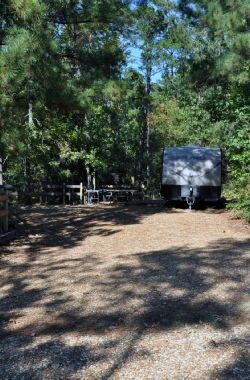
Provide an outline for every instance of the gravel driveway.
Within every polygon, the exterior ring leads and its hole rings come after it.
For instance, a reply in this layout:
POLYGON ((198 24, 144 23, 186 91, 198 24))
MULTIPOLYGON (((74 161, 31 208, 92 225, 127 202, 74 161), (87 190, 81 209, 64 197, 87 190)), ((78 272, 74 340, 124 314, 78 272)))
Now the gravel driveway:
POLYGON ((143 206, 125 206, 117 204, 100 204, 93 206, 87 205, 65 206, 11 206, 11 215, 18 232, 18 238, 5 246, 0 247, 0 379, 12 380, 17 379, 87 379, 91 380, 120 379, 177 379, 250 379, 250 227, 235 219, 232 212, 212 209, 204 211, 189 212, 185 210, 143 206))

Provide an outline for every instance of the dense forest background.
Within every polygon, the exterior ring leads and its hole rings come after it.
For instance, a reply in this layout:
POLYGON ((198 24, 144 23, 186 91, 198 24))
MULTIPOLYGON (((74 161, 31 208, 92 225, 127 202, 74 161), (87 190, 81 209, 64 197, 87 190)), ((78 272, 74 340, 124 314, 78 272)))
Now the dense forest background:
POLYGON ((250 154, 250 0, 213 0, 181 1, 161 0, 150 1, 128 0, 2 0, 0 11, 0 173, 0 183, 73 183, 87 182, 86 166, 96 173, 99 183, 106 184, 115 179, 120 184, 130 183, 133 177, 137 186, 144 184, 149 196, 160 194, 162 150, 166 146, 182 146, 188 144, 222 148, 224 159, 223 171, 225 191, 236 199, 234 207, 243 212, 246 218, 250 219, 250 182, 249 178, 250 154))

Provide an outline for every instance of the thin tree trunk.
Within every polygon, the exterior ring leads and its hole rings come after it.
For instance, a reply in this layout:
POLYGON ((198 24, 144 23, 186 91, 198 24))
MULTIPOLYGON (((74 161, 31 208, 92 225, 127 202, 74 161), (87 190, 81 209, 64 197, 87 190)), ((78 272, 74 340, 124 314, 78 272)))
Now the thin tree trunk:
POLYGON ((139 147, 138 167, 138 181, 139 187, 140 189, 142 185, 143 171, 143 160, 144 154, 145 136, 145 126, 144 119, 141 124, 140 130, 139 147))
POLYGON ((3 184, 3 170, 2 172, 3 168, 2 170, 3 164, 2 157, 0 157, 0 186, 4 185, 3 184))
MULTIPOLYGON (((30 128, 28 128, 28 140, 26 150, 25 170, 25 202, 26 204, 30 204, 30 155, 31 151, 30 140, 29 132, 30 134, 30 128)), ((28 123, 28 127, 30 127, 33 123, 32 103, 31 101, 29 104, 28 123)))
POLYGON ((152 63, 150 55, 147 60, 146 67, 146 91, 147 95, 146 110, 146 150, 147 166, 146 170, 147 180, 147 198, 151 198, 152 193, 151 188, 151 167, 150 146, 150 142, 151 128, 149 119, 150 111, 151 106, 149 97, 151 93, 151 85, 152 67, 152 63))

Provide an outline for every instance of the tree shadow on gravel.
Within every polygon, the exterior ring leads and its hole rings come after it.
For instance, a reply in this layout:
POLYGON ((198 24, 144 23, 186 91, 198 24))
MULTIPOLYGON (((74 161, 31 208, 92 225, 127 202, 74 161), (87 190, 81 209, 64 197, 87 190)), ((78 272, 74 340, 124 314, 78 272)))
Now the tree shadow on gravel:
MULTIPOLYGON (((80 378, 112 379, 122 367, 139 353, 135 347, 146 334, 152 332, 161 334, 187 327, 202 326, 206 325, 218 331, 229 332, 234 324, 247 321, 249 314, 247 303, 250 291, 249 276, 249 239, 241 241, 223 239, 218 241, 212 241, 207 247, 191 249, 180 245, 171 249, 132 254, 130 260, 122 260, 102 269, 102 256, 83 252, 75 258, 62 254, 52 256, 50 265, 35 261, 30 249, 24 262, 3 261, 1 285, 4 293, 1 299, 0 326, 0 378, 12 379, 16 378, 33 379, 48 378, 53 379, 80 378), (98 377, 91 376, 92 371, 97 366, 101 367, 98 377)), ((250 368, 247 364, 247 354, 250 348, 250 334, 231 340, 225 339, 215 345, 235 348, 236 355, 231 367, 221 368, 219 372, 212 368, 208 378, 229 379, 249 379, 250 368)), ((103 231, 91 232, 103 237, 109 231, 110 225, 119 229, 119 225, 139 223, 146 213, 142 211, 131 219, 130 210, 112 209, 113 214, 105 215, 104 211, 98 213, 98 217, 103 223, 103 231)), ((90 231, 86 225, 86 232, 76 233, 76 237, 68 240, 60 235, 58 244, 62 247, 73 247, 90 231)), ((84 211, 79 220, 79 225, 95 223, 93 217, 84 211)), ((47 229, 54 228, 49 216, 37 213, 37 218, 41 217, 47 229)), ((40 241, 41 246, 53 247, 48 240, 48 232, 45 232, 40 241)), ((150 352, 140 351, 140 361, 150 356, 150 352)), ((70 224, 68 220, 62 229, 70 229, 70 224)), ((34 233, 41 233, 39 225, 34 233)), ((149 212, 160 212, 155 209, 149 212)))
POLYGON ((45 247, 55 247, 72 248, 80 243, 88 237, 93 235, 100 236, 107 236, 119 232, 122 227, 128 225, 135 225, 139 223, 148 215, 165 211, 162 207, 143 207, 116 205, 108 205, 68 206, 13 206, 10 210, 11 212, 10 217, 13 224, 15 225, 19 239, 30 244, 31 249, 39 249, 45 247), (95 228, 98 224, 98 228, 95 228))
POLYGON ((236 339, 228 341, 224 341, 220 344, 226 347, 229 346, 237 353, 235 359, 228 365, 222 368, 211 371, 210 378, 212 379, 229 380, 248 380, 250 377, 250 368, 249 351, 249 347, 250 335, 248 334, 241 338, 236 339))
POLYGON ((6 350, 1 354, 0 371, 1 379, 23 379, 27 380, 42 379, 51 379, 55 380, 60 379, 70 379, 75 372, 79 371, 84 376, 84 369, 89 362, 93 363, 97 363, 103 360, 107 359, 107 355, 100 355, 89 351, 88 347, 84 344, 76 346, 70 344, 70 339, 67 346, 59 340, 53 337, 46 337, 43 343, 36 344, 35 339, 30 339, 30 337, 24 336, 13 344, 13 338, 10 337, 5 340, 4 345, 6 346, 6 350))

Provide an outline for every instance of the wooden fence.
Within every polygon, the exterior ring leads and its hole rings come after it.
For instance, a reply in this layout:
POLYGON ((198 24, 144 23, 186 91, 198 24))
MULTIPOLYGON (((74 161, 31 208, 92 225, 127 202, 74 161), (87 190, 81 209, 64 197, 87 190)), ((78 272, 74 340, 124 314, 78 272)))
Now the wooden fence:
MULTIPOLYGON (((9 202, 20 202, 28 204, 36 203, 57 204, 71 204, 78 203, 82 204, 91 203, 99 203, 99 201, 126 202, 144 199, 144 193, 132 187, 122 187, 106 186, 98 190, 89 190, 81 183, 78 185, 70 185, 62 184, 64 185, 38 184, 30 184, 28 188, 24 185, 12 185, 6 184, 2 187, 8 194, 9 202)), ((4 207, 7 207, 0 212, 8 214, 5 210, 9 208, 6 206, 7 202, 4 207)), ((1 206, 1 199, 0 201, 0 208, 1 206)))
POLYGON ((0 234, 8 232, 8 195, 6 191, 1 187, 0 190, 0 234))
POLYGON ((27 203, 37 202, 44 203, 62 203, 64 204, 69 203, 78 202, 82 204, 87 202, 87 196, 86 189, 88 188, 81 183, 78 185, 64 185, 34 184, 29 185, 28 189, 23 185, 13 185, 5 184, 4 189, 8 191, 10 200, 23 201, 27 203))

